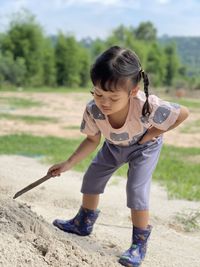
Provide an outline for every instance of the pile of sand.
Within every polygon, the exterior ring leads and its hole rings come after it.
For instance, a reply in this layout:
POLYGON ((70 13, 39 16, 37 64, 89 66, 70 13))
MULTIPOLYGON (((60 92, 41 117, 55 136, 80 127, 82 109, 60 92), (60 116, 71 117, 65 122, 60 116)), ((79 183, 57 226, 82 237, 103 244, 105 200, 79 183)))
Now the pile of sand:
POLYGON ((71 267, 80 266, 118 266, 111 261, 111 259, 106 258, 97 251, 94 254, 90 253, 74 241, 70 234, 63 233, 49 224, 40 216, 33 212, 28 204, 21 204, 5 198, 0 200, 0 225, 1 229, 0 234, 0 264, 5 267, 14 266, 35 266, 39 267, 50 266, 73 266, 71 267))
MULTIPOLYGON (((5 267, 45 266, 62 267, 67 266, 80 267, 84 266, 99 267, 109 267, 122 266, 117 262, 121 253, 129 247, 130 243, 132 230, 129 211, 126 207, 126 197, 125 192, 126 180, 115 176, 110 180, 103 195, 101 196, 99 208, 101 212, 91 235, 86 237, 65 233, 54 227, 51 222, 56 218, 69 219, 76 214, 81 203, 80 188, 83 174, 70 171, 63 174, 58 178, 52 179, 12 201, 14 194, 25 186, 44 175, 49 166, 43 165, 35 159, 19 156, 0 156, 0 266, 5 267)), ((154 227, 150 238, 148 252, 142 267, 183 267, 188 266, 199 267, 200 232, 185 232, 175 219, 175 215, 179 212, 194 210, 200 210, 200 202, 177 200, 169 200, 166 191, 156 183, 152 183, 150 208, 150 222, 154 227)))

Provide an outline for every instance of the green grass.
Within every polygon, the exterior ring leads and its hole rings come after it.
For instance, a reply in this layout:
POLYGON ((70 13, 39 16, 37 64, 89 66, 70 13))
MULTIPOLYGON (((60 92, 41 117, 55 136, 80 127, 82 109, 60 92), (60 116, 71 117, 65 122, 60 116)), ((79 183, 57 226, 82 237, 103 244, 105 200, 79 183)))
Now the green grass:
MULTIPOLYGON (((63 138, 59 138, 50 136, 44 137, 35 136, 24 134, 13 134, 15 135, 0 136, 0 153, 3 154, 13 155, 11 154, 23 155, 33 157, 42 157, 42 161, 52 164, 62 161, 68 157, 78 146, 84 138, 77 140, 71 140, 63 138)), ((92 158, 92 154, 88 158, 75 167, 75 170, 82 171, 86 170, 87 166, 92 158)), ((96 153, 93 153, 93 157, 94 155, 96 153)))
POLYGON ((0 92, 24 92, 29 93, 27 92, 38 93, 44 92, 51 93, 65 93, 82 92, 89 92, 91 86, 86 87, 88 88, 76 87, 71 88, 67 87, 47 87, 44 86, 40 87, 25 87, 15 88, 17 87, 8 88, 4 87, 0 88, 0 92))
POLYGON ((186 99, 180 98, 172 98, 166 97, 165 99, 171 102, 174 102, 187 107, 190 109, 200 109, 200 100, 185 98, 186 99))
POLYGON ((200 154, 200 148, 181 148, 172 146, 164 145, 161 154, 160 159, 155 172, 153 176, 155 180, 157 180, 167 187, 170 198, 184 198, 188 200, 200 200, 200 165, 195 158, 199 159, 198 158, 200 154), (192 156, 193 162, 191 159, 192 156))
POLYGON ((12 97, 4 97, 0 96, 0 104, 8 105, 12 108, 23 108, 38 107, 43 105, 43 103, 38 101, 28 99, 12 97))
MULTIPOLYGON (((191 157, 194 159, 200 155, 200 148, 181 148, 172 146, 164 145, 161 154, 157 167, 153 175, 153 179, 157 180, 163 185, 167 187, 170 198, 181 198, 191 200, 200 200, 200 165, 197 160, 191 161, 191 157)), ((52 137, 42 137, 23 134, 14 135, 0 136, 0 154, 14 154, 42 158, 41 160, 46 162, 51 165, 64 160, 70 156, 84 138, 71 140, 62 138, 52 137)), ((96 152, 94 152, 75 167, 74 170, 83 172, 85 172, 96 152)), ((127 165, 123 165, 115 174, 126 177, 127 169, 127 165)))
POLYGON ((54 123, 58 122, 58 119, 56 118, 41 116, 37 116, 21 115, 17 115, 2 113, 0 113, 0 119, 15 120, 20 120, 25 122, 29 124, 35 123, 39 123, 50 122, 54 123))
POLYGON ((196 120, 191 122, 190 122, 186 124, 184 128, 181 128, 181 132, 184 133, 200 133, 200 120, 196 120))

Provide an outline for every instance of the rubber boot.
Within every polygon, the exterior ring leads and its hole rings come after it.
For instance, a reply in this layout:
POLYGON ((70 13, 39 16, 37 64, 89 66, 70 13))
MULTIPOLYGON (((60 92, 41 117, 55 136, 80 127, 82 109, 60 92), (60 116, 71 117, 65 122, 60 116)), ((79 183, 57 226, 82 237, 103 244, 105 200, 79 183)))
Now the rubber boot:
POLYGON ((124 266, 133 267, 137 267, 141 264, 145 257, 147 249, 147 242, 152 230, 152 226, 150 225, 149 224, 145 230, 137 227, 133 226, 132 240, 132 244, 130 248, 123 253, 119 260, 119 264, 120 263, 124 266))
POLYGON ((85 236, 90 235, 93 229, 93 225, 95 222, 100 212, 100 210, 92 210, 85 208, 84 208, 81 206, 78 213, 77 214, 73 219, 69 220, 63 220, 57 219, 53 221, 53 225, 64 231, 69 233, 73 233, 81 236, 85 236))

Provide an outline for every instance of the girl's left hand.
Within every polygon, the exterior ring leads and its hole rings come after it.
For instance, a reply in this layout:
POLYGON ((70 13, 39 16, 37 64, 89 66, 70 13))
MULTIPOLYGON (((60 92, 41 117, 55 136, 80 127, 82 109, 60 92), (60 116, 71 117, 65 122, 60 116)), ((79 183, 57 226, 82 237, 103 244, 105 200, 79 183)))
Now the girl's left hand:
POLYGON ((158 137, 159 136, 155 137, 151 138, 152 139, 145 138, 145 135, 139 142, 138 140, 138 144, 142 144, 141 145, 149 141, 155 141, 158 137))
POLYGON ((158 137, 164 133, 164 131, 158 129, 152 126, 150 126, 145 134, 142 138, 142 139, 138 141, 138 144, 143 144, 149 141, 155 141, 158 137))

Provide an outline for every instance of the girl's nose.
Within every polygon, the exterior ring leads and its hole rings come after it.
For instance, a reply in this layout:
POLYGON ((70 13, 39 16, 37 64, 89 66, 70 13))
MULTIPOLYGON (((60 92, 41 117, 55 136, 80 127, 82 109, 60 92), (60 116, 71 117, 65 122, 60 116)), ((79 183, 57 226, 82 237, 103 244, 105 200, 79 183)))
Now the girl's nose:
POLYGON ((110 102, 109 98, 105 97, 102 97, 102 99, 101 104, 106 107, 109 107, 110 106, 110 102))

